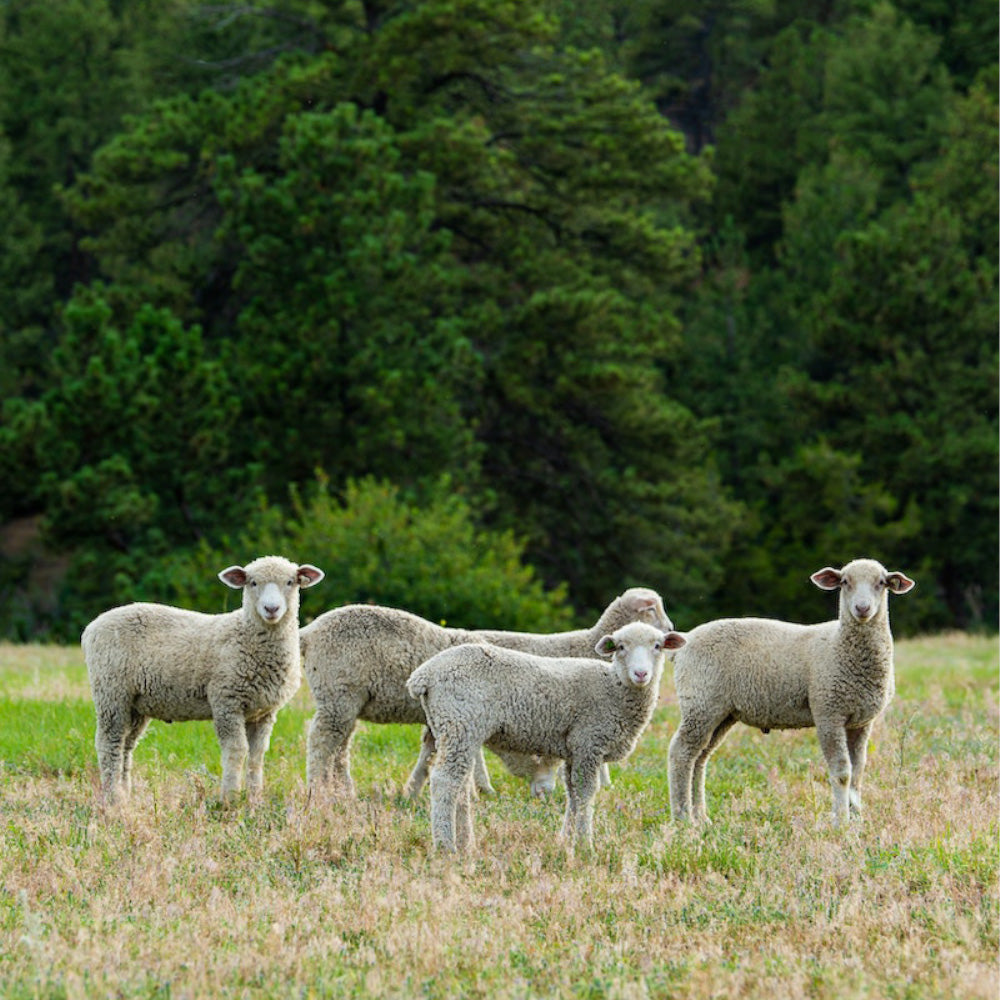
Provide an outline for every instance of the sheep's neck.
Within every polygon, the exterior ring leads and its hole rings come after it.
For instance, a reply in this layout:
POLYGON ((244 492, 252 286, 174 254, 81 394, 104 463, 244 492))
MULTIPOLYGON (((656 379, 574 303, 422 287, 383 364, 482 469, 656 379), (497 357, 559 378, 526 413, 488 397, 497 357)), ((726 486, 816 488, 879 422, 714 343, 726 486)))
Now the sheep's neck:
POLYGON ((842 660, 848 671, 864 679, 867 684, 887 681, 892 687, 893 663, 893 642, 890 627, 887 607, 884 603, 874 619, 866 623, 858 623, 848 614, 841 618, 838 642, 851 653, 842 660))

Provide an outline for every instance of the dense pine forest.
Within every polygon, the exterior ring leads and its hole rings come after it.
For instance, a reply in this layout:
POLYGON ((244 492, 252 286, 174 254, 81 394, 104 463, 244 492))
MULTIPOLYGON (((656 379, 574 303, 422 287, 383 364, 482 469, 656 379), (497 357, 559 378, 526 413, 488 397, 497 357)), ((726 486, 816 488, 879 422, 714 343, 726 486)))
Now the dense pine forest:
POLYGON ((546 629, 588 618, 629 584, 656 587, 680 629, 722 614, 764 614, 814 622, 834 612, 807 577, 822 566, 870 555, 919 582, 894 620, 898 632, 995 627, 998 610, 998 334, 997 8, 996 1, 818 0, 440 0, 208 4, 184 0, 7 0, 0 20, 0 637, 76 641, 83 623, 110 605, 143 598, 220 611, 227 597, 215 573, 270 550, 322 566, 328 577, 303 604, 306 616, 347 601, 382 601, 461 625, 546 629))

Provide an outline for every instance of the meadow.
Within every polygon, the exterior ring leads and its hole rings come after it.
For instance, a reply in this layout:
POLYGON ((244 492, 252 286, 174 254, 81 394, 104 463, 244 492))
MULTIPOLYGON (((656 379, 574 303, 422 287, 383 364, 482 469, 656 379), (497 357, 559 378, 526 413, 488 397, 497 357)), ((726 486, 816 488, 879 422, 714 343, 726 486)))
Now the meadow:
POLYGON ((358 800, 309 798, 303 782, 305 739, 313 702, 305 686, 279 717, 265 767, 265 799, 224 809, 218 799, 219 752, 210 723, 152 724, 136 753, 136 788, 128 808, 106 813, 99 805, 90 696, 79 648, 0 645, 0 995, 4 998, 236 998, 448 997, 691 998, 997 998, 998 988, 998 668, 996 638, 954 634, 897 643, 897 698, 873 733, 866 780, 864 821, 841 831, 831 825, 829 786, 813 731, 762 734, 739 726, 712 760, 707 781, 713 826, 697 831, 670 823, 665 758, 679 716, 668 670, 656 716, 630 761, 612 768, 614 785, 598 795, 593 855, 573 854, 559 839, 563 799, 536 800, 490 756, 497 795, 476 805, 477 850, 467 859, 443 858, 429 850, 428 797, 412 805, 400 793, 419 744, 417 727, 361 726, 352 753, 358 800))

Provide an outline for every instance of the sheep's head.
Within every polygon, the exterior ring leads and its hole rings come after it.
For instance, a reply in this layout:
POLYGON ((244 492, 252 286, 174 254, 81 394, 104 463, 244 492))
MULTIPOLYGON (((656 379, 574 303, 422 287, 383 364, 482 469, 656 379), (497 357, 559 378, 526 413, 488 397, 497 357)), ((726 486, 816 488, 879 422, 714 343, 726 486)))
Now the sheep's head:
POLYGON ((635 587, 627 590, 616 598, 601 617, 598 626, 611 633, 621 626, 633 622, 643 622, 665 631, 673 630, 673 625, 666 612, 660 595, 652 589, 641 587, 635 587))
POLYGON ((886 604, 888 593, 905 594, 916 584, 899 571, 889 571, 876 560, 858 559, 849 563, 839 570, 827 567, 811 575, 811 580, 821 589, 841 591, 841 609, 846 611, 858 623, 867 623, 876 617, 886 604))
POLYGON ((244 567, 233 565, 219 573, 219 578, 230 587, 243 590, 243 609, 251 610, 267 625, 276 625, 282 620, 291 607, 297 615, 299 590, 319 582, 325 575, 323 571, 309 564, 298 565, 280 557, 268 556, 257 559, 244 567))
POLYGON ((610 635, 606 635, 597 643, 596 650, 600 655, 611 658, 623 680, 632 686, 642 688, 659 678, 667 649, 677 649, 687 641, 676 631, 665 631, 643 622, 634 622, 620 628, 610 635))

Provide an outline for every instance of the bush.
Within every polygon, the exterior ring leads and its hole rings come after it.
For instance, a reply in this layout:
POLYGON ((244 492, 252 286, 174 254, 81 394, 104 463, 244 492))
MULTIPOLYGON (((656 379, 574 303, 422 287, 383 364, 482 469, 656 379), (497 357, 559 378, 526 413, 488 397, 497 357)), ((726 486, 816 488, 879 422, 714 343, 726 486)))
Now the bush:
POLYGON ((327 573, 320 587, 303 595, 303 623, 329 608, 352 602, 369 602, 404 608, 432 620, 463 627, 485 627, 554 632, 572 625, 565 585, 547 591, 533 569, 522 561, 524 544, 511 533, 477 530, 472 508, 447 476, 441 479, 421 501, 407 498, 396 485, 368 478, 346 483, 342 497, 333 496, 322 474, 306 498, 293 488, 287 509, 261 501, 248 529, 164 563, 140 579, 138 589, 154 599, 211 612, 231 609, 238 596, 217 582, 217 572, 234 563, 244 564, 263 554, 280 554, 297 561, 314 563, 327 573))

